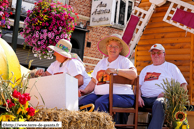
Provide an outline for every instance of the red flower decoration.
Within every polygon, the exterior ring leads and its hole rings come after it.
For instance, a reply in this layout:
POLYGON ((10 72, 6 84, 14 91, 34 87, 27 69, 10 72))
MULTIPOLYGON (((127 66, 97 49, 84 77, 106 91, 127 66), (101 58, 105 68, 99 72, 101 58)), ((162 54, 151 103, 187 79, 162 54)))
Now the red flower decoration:
MULTIPOLYGON (((5 101, 7 102, 9 108, 11 108, 16 105, 12 102, 11 98, 9 101, 9 99, 5 101)), ((5 106, 6 106, 6 104, 2 105, 5 106)))
POLYGON ((155 48, 157 45, 154 45, 155 48))
POLYGON ((33 116, 35 115, 35 109, 32 107, 28 108, 26 110, 28 113, 28 115, 33 116))
POLYGON ((28 102, 29 100, 30 102, 31 97, 30 97, 29 93, 25 93, 23 94, 28 102))
POLYGON ((18 98, 20 97, 21 93, 17 91, 16 92, 15 88, 12 94, 13 97, 18 98))
POLYGON ((10 108, 11 108, 16 105, 11 101, 8 106, 10 108))
POLYGON ((24 95, 23 93, 19 98, 19 102, 23 105, 26 104, 27 100, 25 96, 24 95))

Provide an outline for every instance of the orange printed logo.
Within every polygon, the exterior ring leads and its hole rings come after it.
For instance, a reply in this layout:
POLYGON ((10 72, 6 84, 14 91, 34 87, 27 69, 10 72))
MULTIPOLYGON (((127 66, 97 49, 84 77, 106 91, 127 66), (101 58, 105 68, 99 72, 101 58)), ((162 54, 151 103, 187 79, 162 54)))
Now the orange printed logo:
POLYGON ((106 84, 107 82, 108 80, 109 82, 110 78, 109 74, 107 74, 106 75, 105 70, 101 70, 97 72, 97 76, 96 77, 98 81, 97 85, 106 84))
POLYGON ((147 73, 144 79, 144 83, 146 81, 158 80, 158 79, 161 74, 162 73, 158 73, 152 72, 154 73, 148 72, 147 73))

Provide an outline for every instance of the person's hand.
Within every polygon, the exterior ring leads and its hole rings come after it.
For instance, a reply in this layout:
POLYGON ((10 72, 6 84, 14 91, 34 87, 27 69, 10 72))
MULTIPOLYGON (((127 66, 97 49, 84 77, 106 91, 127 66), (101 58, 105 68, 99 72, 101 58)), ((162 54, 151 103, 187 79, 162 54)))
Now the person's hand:
POLYGON ((163 92, 159 94, 157 98, 159 98, 164 97, 164 93, 163 92))
POLYGON ((118 73, 115 71, 117 70, 113 68, 109 68, 105 70, 105 73, 109 74, 114 73, 118 73))
POLYGON ((141 107, 145 106, 143 99, 140 97, 139 96, 138 103, 139 107, 141 107))
POLYGON ((78 89, 78 96, 80 97, 87 94, 88 93, 84 90, 80 89, 79 91, 78 89))
POLYGON ((45 74, 44 70, 42 69, 40 69, 36 71, 35 75, 38 76, 44 76, 45 74))
POLYGON ((81 92, 82 91, 78 90, 78 97, 79 97, 83 96, 81 94, 81 92))

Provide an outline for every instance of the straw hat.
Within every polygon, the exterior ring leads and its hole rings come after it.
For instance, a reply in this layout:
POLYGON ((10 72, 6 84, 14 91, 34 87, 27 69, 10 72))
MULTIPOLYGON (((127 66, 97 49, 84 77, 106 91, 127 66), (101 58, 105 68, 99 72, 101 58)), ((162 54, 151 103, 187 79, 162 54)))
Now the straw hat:
POLYGON ((48 46, 49 48, 55 51, 63 56, 68 57, 66 58, 71 58, 71 53, 72 45, 70 41, 63 39, 59 40, 59 42, 54 46, 52 45, 48 46))
POLYGON ((54 46, 52 45, 48 46, 49 48, 55 51, 65 57, 72 59, 76 59, 79 60, 85 67, 85 65, 79 56, 75 53, 71 53, 72 45, 70 41, 63 39, 59 40, 59 42, 54 46))
POLYGON ((106 37, 100 41, 99 40, 97 47, 98 45, 98 50, 103 54, 106 56, 108 56, 108 53, 106 49, 106 43, 111 39, 115 39, 120 41, 123 47, 121 52, 120 55, 122 55, 126 57, 130 54, 130 49, 128 45, 126 45, 128 44, 124 42, 126 41, 123 41, 121 36, 117 34, 113 34, 110 36, 106 37))

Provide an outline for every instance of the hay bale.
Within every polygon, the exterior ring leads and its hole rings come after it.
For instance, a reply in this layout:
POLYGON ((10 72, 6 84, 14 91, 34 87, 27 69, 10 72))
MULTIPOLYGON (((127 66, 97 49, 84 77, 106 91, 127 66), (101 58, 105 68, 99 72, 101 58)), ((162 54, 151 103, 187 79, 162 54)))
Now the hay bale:
POLYGON ((66 109, 62 110, 63 109, 48 109, 42 108, 44 109, 39 109, 39 110, 34 116, 29 119, 29 121, 62 121, 62 128, 67 129, 115 129, 114 124, 114 123, 111 116, 107 113, 103 112, 96 112, 98 111, 93 112, 81 111, 83 112, 77 111, 70 111, 66 109))

